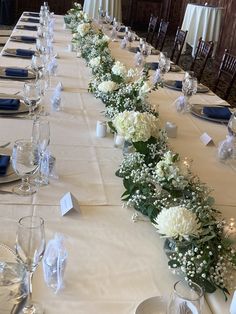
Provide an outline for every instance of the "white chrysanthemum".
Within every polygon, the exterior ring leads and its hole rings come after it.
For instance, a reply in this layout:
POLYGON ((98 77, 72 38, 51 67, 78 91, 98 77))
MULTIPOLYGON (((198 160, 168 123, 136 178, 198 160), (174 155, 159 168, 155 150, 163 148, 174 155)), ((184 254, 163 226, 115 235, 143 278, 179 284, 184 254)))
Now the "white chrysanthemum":
POLYGON ((89 23, 81 23, 83 24, 79 24, 77 28, 77 31, 81 37, 83 37, 89 32, 91 27, 89 23))
POLYGON ((105 35, 100 39, 102 43, 103 42, 109 42, 110 40, 110 38, 106 35, 105 35))
POLYGON ((189 235, 195 236, 199 236, 201 229, 200 223, 198 221, 196 214, 184 207, 176 206, 177 207, 164 208, 160 213, 154 220, 156 224, 153 225, 157 228, 159 233, 167 237, 178 238, 188 238, 189 235))
POLYGON ((112 73, 118 76, 124 77, 126 75, 127 71, 126 67, 120 62, 118 61, 116 61, 112 68, 112 73))
POLYGON ((105 81, 99 84, 98 86, 98 90, 101 92, 106 93, 114 91, 117 87, 116 83, 112 81, 108 80, 109 81, 105 81))
POLYGON ((156 117, 151 114, 147 113, 143 113, 132 111, 125 111, 118 114, 113 121, 114 126, 118 134, 122 136, 127 140, 131 140, 133 142, 143 141, 144 142, 148 140, 151 136, 158 137, 159 131, 159 121, 156 117))
POLYGON ((81 4, 76 2, 75 1, 74 5, 76 8, 81 10, 82 8, 81 4))
POLYGON ((100 57, 96 57, 92 59, 89 61, 89 64, 92 68, 97 67, 100 65, 100 57))

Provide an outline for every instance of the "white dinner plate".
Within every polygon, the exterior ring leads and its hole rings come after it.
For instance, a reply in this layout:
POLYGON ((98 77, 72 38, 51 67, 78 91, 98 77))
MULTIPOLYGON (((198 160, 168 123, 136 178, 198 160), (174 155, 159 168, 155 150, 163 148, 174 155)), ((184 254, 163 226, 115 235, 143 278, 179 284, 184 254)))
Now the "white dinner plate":
POLYGON ((166 314, 167 308, 167 299, 163 297, 157 296, 153 297, 151 297, 141 302, 138 306, 135 311, 135 314, 166 314))
MULTIPOLYGON (((31 70, 28 69, 28 75, 27 77, 17 76, 12 76, 6 75, 5 71, 6 69, 6 67, 4 67, 0 66, 0 78, 10 79, 15 80, 30 80, 35 79, 35 73, 31 70)), ((13 67, 16 68, 21 68, 19 67, 13 67)))

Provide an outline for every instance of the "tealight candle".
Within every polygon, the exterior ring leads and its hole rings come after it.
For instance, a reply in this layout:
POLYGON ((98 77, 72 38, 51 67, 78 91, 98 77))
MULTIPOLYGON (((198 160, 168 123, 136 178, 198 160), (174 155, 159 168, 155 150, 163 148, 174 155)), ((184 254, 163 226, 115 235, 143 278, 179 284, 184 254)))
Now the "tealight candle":
POLYGON ((106 136, 107 130, 107 126, 106 122, 102 121, 97 121, 96 128, 96 135, 98 138, 102 138, 106 136))
POLYGON ((168 137, 171 138, 176 138, 177 136, 177 125, 171 122, 166 122, 165 129, 168 137))
POLYGON ((123 145, 125 140, 124 137, 117 134, 115 134, 114 139, 114 146, 117 147, 122 147, 123 145))

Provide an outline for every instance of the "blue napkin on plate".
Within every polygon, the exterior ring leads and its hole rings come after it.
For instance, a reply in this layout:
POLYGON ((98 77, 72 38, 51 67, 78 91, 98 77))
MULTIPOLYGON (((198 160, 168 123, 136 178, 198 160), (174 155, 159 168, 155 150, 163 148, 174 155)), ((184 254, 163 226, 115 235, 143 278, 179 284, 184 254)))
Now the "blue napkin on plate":
POLYGON ((38 13, 27 13, 23 15, 27 16, 36 17, 40 17, 40 14, 38 13))
POLYGON ((17 56, 32 57, 35 53, 34 51, 25 49, 16 49, 16 54, 17 56))
POLYGON ((146 64, 148 67, 149 68, 152 70, 157 70, 159 66, 159 62, 149 62, 151 63, 146 63, 146 64))
POLYGON ((20 101, 19 99, 6 99, 0 98, 0 110, 17 110, 19 109, 20 101))
POLYGON ((224 107, 203 107, 203 113, 208 117, 218 119, 222 119, 229 120, 231 116, 232 113, 231 112, 228 108, 224 107))
POLYGON ((182 81, 176 80, 174 85, 175 85, 176 88, 181 89, 182 89, 182 81))
POLYGON ((36 42, 36 38, 35 37, 27 36, 22 36, 20 37, 22 41, 25 41, 31 43, 35 43, 36 42))
POLYGON ((33 31, 37 31, 37 26, 25 25, 21 25, 17 26, 17 29, 23 29, 33 31))
POLYGON ((0 155, 0 175, 5 175, 7 171, 7 169, 9 165, 10 160, 10 156, 4 155, 0 155))
POLYGON ((33 23, 39 23, 39 19, 33 18, 27 18, 27 21, 33 23))
POLYGON ((15 77, 13 76, 22 77, 28 77, 28 71, 27 69, 17 68, 11 68, 9 67, 5 69, 5 72, 6 76, 11 76, 15 77))

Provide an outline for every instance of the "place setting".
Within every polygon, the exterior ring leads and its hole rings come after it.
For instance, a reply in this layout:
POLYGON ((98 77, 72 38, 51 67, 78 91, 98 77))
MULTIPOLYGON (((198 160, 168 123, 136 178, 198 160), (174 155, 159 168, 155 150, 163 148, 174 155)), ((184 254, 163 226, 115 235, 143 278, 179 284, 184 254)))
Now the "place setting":
POLYGON ((16 26, 16 29, 23 30, 33 31, 37 31, 38 27, 37 29, 37 26, 22 24, 20 24, 16 26))
POLYGON ((32 17, 39 18, 40 16, 40 14, 36 12, 24 12, 23 16, 32 17))
POLYGON ((22 43, 31 44, 36 43, 36 41, 37 37, 31 36, 14 36, 16 35, 12 36, 11 35, 10 40, 14 42, 18 42, 22 43))
POLYGON ((25 18, 22 18, 21 17, 20 22, 33 23, 37 24, 41 21, 37 18, 29 17, 25 18))
POLYGON ((11 48, 8 48, 3 50, 2 55, 8 57, 22 58, 25 59, 31 59, 34 54, 35 56, 36 51, 31 50, 27 49, 23 49, 19 48, 15 49, 11 48))

